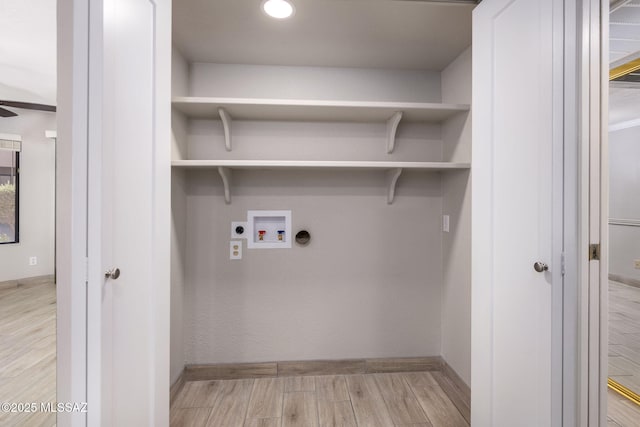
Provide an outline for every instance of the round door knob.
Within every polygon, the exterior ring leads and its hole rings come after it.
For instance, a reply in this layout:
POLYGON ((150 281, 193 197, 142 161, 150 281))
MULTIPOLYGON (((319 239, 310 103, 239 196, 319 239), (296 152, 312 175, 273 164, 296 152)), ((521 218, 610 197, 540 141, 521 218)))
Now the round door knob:
POLYGON ((537 272, 542 273, 540 272, 548 271, 548 265, 542 262, 535 262, 534 265, 534 270, 537 272))
POLYGON ((106 278, 115 280, 119 278, 120 276, 120 272, 119 268, 112 268, 114 269, 110 269, 105 272, 105 276, 106 278))

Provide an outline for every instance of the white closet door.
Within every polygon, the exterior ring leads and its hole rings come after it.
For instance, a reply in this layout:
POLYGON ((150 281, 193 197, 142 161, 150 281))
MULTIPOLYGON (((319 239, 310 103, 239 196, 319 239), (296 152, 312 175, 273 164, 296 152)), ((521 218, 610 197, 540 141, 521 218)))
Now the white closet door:
POLYGON ((169 147, 170 129, 170 2, 162 0, 103 0, 92 5, 90 28, 90 124, 89 263, 92 273, 89 283, 89 340, 88 357, 89 425, 168 427, 169 383, 169 333, 168 320, 169 278, 170 151, 169 147))
POLYGON ((562 25, 562 2, 551 0, 485 0, 475 9, 473 19, 473 174, 472 357, 472 425, 479 427, 499 426, 540 427, 555 425, 561 410, 561 401, 553 402, 561 393, 558 368, 558 339, 561 335, 561 324, 556 324, 554 297, 562 283, 560 248, 554 242, 561 231, 561 207, 562 172, 561 168, 562 138, 561 127, 563 115, 562 94, 562 25), (549 267, 547 271, 538 272, 533 267, 538 262, 549 267))

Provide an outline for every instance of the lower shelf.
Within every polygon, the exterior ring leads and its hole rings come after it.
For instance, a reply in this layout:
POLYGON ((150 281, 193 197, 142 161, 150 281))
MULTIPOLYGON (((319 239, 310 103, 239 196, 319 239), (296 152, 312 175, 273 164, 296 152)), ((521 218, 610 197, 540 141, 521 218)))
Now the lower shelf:
POLYGON ((387 203, 392 205, 394 198, 397 181, 404 169, 422 171, 443 172, 447 171, 471 169, 470 163, 448 162, 409 162, 367 161, 310 161, 276 160, 175 160, 171 162, 173 168, 188 169, 217 169, 223 182, 225 194, 225 200, 227 204, 231 204, 231 194, 230 190, 232 179, 232 170, 237 169, 317 169, 366 170, 384 170, 387 176, 387 203))

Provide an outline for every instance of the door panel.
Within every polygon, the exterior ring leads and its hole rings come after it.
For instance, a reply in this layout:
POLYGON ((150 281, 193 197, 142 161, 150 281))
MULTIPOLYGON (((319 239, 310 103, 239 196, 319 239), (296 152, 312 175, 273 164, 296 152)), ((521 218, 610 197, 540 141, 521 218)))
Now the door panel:
POLYGON ((169 385, 168 346, 169 245, 170 141, 169 117, 170 107, 170 2, 146 0, 103 0, 92 3, 90 51, 91 110, 90 153, 90 197, 89 213, 90 223, 89 256, 90 270, 88 323, 90 334, 88 353, 90 406, 89 425, 118 426, 168 426, 169 385), (119 277, 105 277, 105 271, 119 268, 119 277))
POLYGON ((561 286, 560 265, 552 262, 552 226, 554 218, 553 193, 553 146, 563 141, 554 138, 554 122, 557 115, 562 119, 562 106, 554 105, 554 27, 553 0, 485 0, 474 10, 473 55, 474 78, 473 86, 473 272, 472 421, 475 426, 504 426, 513 425, 538 427, 551 425, 552 367, 552 286, 561 286), (549 271, 538 273, 532 267, 537 260, 549 265, 549 271))
POLYGON ((153 194, 154 92, 154 65, 153 61, 154 43, 154 6, 147 0, 109 0, 104 3, 112 10, 105 24, 106 41, 111 55, 107 64, 107 89, 111 98, 107 115, 112 121, 104 123, 111 128, 112 139, 105 141, 105 149, 111 151, 109 164, 103 166, 110 179, 105 180, 105 205, 111 214, 111 224, 105 234, 110 250, 104 254, 104 269, 116 267, 122 271, 118 280, 110 280, 111 296, 109 317, 111 328, 110 346, 105 346, 106 352, 111 354, 112 371, 111 408, 112 425, 146 425, 150 409, 151 395, 148 362, 151 358, 151 336, 148 332, 151 312, 152 244, 153 206, 151 198, 153 194))

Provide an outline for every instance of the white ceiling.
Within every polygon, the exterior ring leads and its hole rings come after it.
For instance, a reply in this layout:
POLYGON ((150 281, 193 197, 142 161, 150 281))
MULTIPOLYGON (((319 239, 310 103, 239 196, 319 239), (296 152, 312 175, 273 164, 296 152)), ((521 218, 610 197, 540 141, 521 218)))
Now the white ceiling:
POLYGON ((31 102, 56 103, 56 0, 0 0, 0 99, 31 102))
POLYGON ((474 5, 431 3, 417 1, 365 0, 292 0, 296 9, 295 16, 286 20, 276 20, 265 15, 260 8, 261 0, 174 0, 173 5, 173 36, 176 47, 190 62, 203 62, 247 64, 388 68, 441 70, 471 43, 471 13, 474 5))
POLYGON ((634 58, 640 53, 640 0, 610 0, 611 9, 610 20, 610 62, 615 66, 625 63, 634 58))

